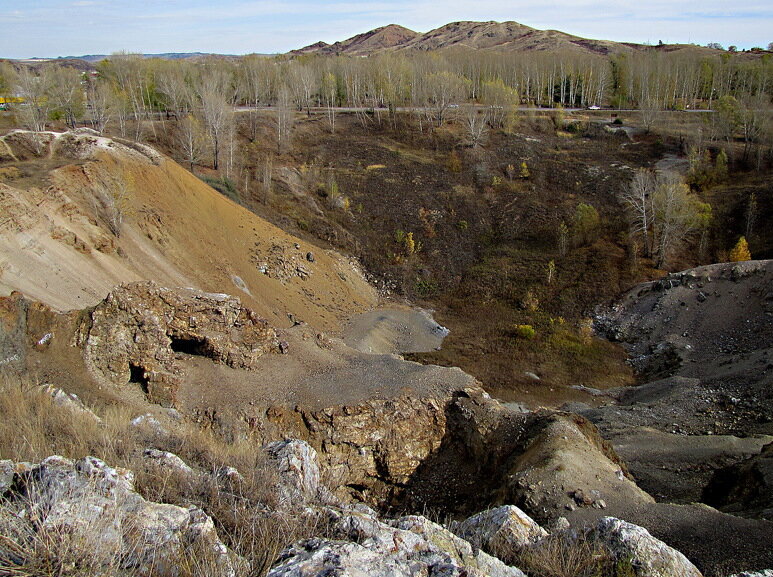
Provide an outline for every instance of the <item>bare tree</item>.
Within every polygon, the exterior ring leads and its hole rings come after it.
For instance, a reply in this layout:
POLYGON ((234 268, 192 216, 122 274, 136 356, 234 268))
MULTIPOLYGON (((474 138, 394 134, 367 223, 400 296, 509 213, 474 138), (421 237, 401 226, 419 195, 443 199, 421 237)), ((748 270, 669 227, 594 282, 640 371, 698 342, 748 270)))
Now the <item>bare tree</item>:
POLYGON ((89 78, 87 82, 86 96, 87 104, 90 114, 92 128, 101 134, 104 131, 111 117, 112 110, 111 109, 112 96, 110 86, 93 78, 89 78))
POLYGON ((274 62, 264 57, 252 55, 243 58, 237 70, 236 78, 238 94, 241 101, 249 107, 247 114, 248 120, 249 137, 252 142, 258 137, 258 120, 257 107, 262 103, 268 103, 273 97, 274 62))
MULTIPOLYGON (((152 80, 148 66, 141 54, 136 54, 121 52, 112 55, 104 69, 105 76, 114 83, 116 88, 115 92, 124 102, 124 106, 129 112, 134 121, 134 139, 138 141, 142 139, 143 123, 149 116, 149 105, 152 80)), ((124 121, 122 127, 126 126, 124 121)))
POLYGON ((481 102, 487 106, 488 112, 487 116, 489 124, 494 128, 501 128, 505 126, 505 121, 513 106, 517 105, 518 99, 517 92, 512 88, 506 85, 500 77, 483 83, 481 87, 480 96, 481 102))
POLYGON ((277 98, 275 117, 277 136, 277 147, 280 154, 286 151, 290 145, 292 128, 294 123, 294 113, 291 93, 287 86, 282 86, 279 90, 277 98))
POLYGON ((17 114, 24 126, 33 131, 38 132, 44 131, 47 125, 51 102, 48 96, 51 79, 50 75, 51 67, 43 66, 37 75, 28 66, 20 69, 15 79, 18 93, 25 101, 25 106, 19 107, 17 114))
POLYGON ((209 135, 213 162, 212 166, 214 170, 218 170, 220 163, 221 149, 228 141, 230 132, 233 131, 233 117, 234 111, 232 106, 223 94, 211 88, 206 88, 201 95, 202 111, 206 128, 209 135))
POLYGON ((640 116, 644 127, 647 132, 650 132, 658 121, 661 113, 660 103, 653 97, 647 97, 639 105, 640 116))
POLYGON ((12 96, 14 82, 16 75, 12 65, 8 62, 0 62, 0 95, 5 96, 12 96))
POLYGON ((310 110, 314 94, 317 92, 317 85, 316 74, 310 65, 302 64, 297 64, 291 68, 291 73, 288 80, 289 82, 288 86, 292 93, 295 102, 299 110, 305 110, 308 116, 311 114, 310 110))
POLYGON ((464 119, 464 123, 466 130, 467 143, 474 148, 476 148, 484 144, 488 136, 489 126, 489 116, 488 109, 479 109, 471 105, 466 107, 464 119))
POLYGON ((334 74, 329 72, 323 76, 320 89, 322 100, 326 109, 326 117, 331 133, 335 133, 336 123, 336 109, 335 111, 338 90, 337 87, 337 80, 334 74))
POLYGON ((665 266, 675 250, 698 231, 707 228, 711 213, 711 205, 698 201, 690 192, 689 188, 678 175, 671 173, 666 173, 658 178, 658 184, 653 195, 653 234, 656 253, 656 265, 659 269, 665 266))
POLYGON ((271 155, 266 155, 262 171, 262 176, 261 180, 264 204, 268 204, 270 200, 272 189, 273 167, 271 155))
POLYGON ((426 106, 432 111, 434 120, 437 127, 441 127, 445 121, 450 108, 458 105, 467 98, 470 81, 460 75, 444 71, 431 74, 427 77, 424 87, 425 91, 424 98, 426 106))
POLYGON ((195 164, 199 162, 203 156, 206 150, 206 133, 199 120, 192 114, 188 114, 178 123, 177 130, 177 142, 184 159, 189 165, 190 171, 193 172, 195 164))
POLYGON ((166 107, 167 115, 172 115, 178 118, 186 118, 191 109, 193 104, 193 91, 186 79, 186 73, 185 65, 181 62, 177 61, 173 61, 165 64, 164 68, 156 75, 156 82, 159 90, 164 97, 166 107))
POLYGON ((631 222, 631 229, 632 235, 640 238, 645 256, 650 257, 652 253, 651 237, 654 214, 652 203, 654 194, 657 184, 655 175, 652 171, 641 168, 636 171, 629 185, 621 194, 621 198, 628 211, 629 218, 631 222))
POLYGON ((49 80, 48 95, 53 111, 58 112, 63 116, 67 125, 74 129, 77 124, 77 119, 83 115, 84 109, 84 92, 82 84, 83 76, 79 71, 68 67, 58 66, 52 66, 49 72, 50 76, 49 80))

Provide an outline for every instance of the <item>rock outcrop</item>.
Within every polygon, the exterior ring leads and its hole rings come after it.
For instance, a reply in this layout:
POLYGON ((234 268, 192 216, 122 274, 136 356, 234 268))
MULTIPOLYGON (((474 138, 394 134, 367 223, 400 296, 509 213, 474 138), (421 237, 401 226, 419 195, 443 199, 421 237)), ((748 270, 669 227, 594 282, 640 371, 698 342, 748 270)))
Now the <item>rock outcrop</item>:
POLYGON ((212 294, 190 289, 165 289, 148 280, 114 288, 105 300, 91 311, 88 321, 83 323, 78 340, 85 348, 85 360, 96 374, 113 384, 138 383, 147 394, 150 401, 173 407, 179 379, 178 354, 202 356, 234 368, 256 369, 258 358, 264 354, 279 351, 279 341, 275 330, 250 310, 242 307, 238 298, 223 294, 212 294))
POLYGON ((748 516, 758 516, 773 522, 773 443, 768 443, 759 454, 731 466, 718 470, 704 490, 703 495, 705 502, 728 512, 739 513, 748 516))
POLYGON ((471 517, 462 522, 455 529, 456 534, 488 552, 496 555, 498 551, 512 551, 531 545, 548 536, 547 532, 525 513, 515 506, 509 505, 485 511, 471 517))
POLYGON ((289 505, 300 505, 318 498, 321 489, 320 480, 320 472, 317 453, 307 442, 294 439, 282 441, 277 441, 269 444, 264 448, 269 457, 271 465, 276 468, 280 482, 278 486, 280 504, 289 505))
POLYGON ((439 575, 461 577, 466 575, 478 577, 525 577, 522 572, 481 551, 474 551, 472 546, 443 527, 419 516, 402 517, 389 525, 378 520, 373 512, 361 507, 347 510, 328 509, 332 530, 343 540, 311 539, 299 542, 284 551, 275 566, 269 573, 269 577, 291 577, 333 575, 348 576, 380 576, 439 575))
POLYGON ((605 517, 599 520, 594 532, 595 536, 606 545, 618 561, 629 563, 633 569, 637 577, 701 577, 701 572, 682 554, 654 537, 645 528, 611 517, 605 517))
POLYGON ((96 574, 127 569, 142 573, 152 572, 158 575, 178 575, 181 567, 190 555, 196 555, 207 567, 208 574, 220 577, 234 577, 240 561, 219 539, 211 519, 200 509, 148 502, 134 490, 132 471, 110 467, 97 458, 89 457, 75 461, 52 455, 27 471, 14 474, 13 482, 6 492, 6 503, 2 511, 5 542, 0 545, 0 560, 6 565, 21 567, 34 561, 33 556, 45 555, 86 568, 96 574), (55 550, 41 550, 47 544, 55 550))

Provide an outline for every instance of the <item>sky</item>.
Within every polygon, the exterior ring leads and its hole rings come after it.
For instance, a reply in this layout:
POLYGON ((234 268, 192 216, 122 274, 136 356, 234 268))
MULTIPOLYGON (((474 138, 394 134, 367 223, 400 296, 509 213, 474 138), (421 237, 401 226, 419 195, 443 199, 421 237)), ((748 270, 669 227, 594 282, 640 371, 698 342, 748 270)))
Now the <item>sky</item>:
POLYGON ((303 0, 280 2, 264 0, 0 0, 0 58, 50 57, 110 53, 121 51, 152 53, 175 52, 207 52, 228 54, 281 53, 322 40, 331 43, 393 22, 422 33, 456 20, 512 20, 540 29, 553 29, 588 38, 645 43, 683 43, 735 45, 740 49, 773 43, 773 1, 748 0, 738 4, 724 0, 446 0, 440 3, 423 0, 362 1, 344 0, 303 0))

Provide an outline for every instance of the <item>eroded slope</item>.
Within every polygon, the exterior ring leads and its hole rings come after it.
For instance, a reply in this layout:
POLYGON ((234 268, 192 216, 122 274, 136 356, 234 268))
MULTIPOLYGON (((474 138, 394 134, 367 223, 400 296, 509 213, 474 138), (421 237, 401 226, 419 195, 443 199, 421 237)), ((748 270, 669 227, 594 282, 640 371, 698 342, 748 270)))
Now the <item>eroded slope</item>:
POLYGON ((65 134, 16 132, 3 137, 4 160, 26 174, 38 174, 38 179, 24 178, 0 185, 0 202, 4 217, 0 225, 0 292, 18 291, 62 311, 96 304, 118 283, 143 279, 154 280, 168 286, 190 286, 213 292, 237 292, 248 306, 281 327, 289 324, 288 313, 325 330, 337 330, 343 320, 375 304, 376 296, 353 262, 296 239, 225 198, 173 162, 146 146, 104 138, 85 130, 65 134))

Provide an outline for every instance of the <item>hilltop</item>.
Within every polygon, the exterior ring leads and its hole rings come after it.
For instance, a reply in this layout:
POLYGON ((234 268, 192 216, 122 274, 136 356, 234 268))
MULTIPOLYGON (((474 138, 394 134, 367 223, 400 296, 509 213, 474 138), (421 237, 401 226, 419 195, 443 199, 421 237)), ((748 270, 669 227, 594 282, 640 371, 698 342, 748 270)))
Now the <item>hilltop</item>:
POLYGON ((297 54, 340 54, 360 56, 399 51, 428 51, 461 48, 497 52, 565 52, 581 54, 606 55, 649 50, 672 51, 690 48, 710 52, 714 51, 700 47, 680 45, 663 45, 655 47, 645 45, 583 38, 555 30, 540 30, 512 21, 502 22, 490 21, 486 22, 460 21, 450 23, 425 33, 416 32, 395 24, 378 28, 332 44, 319 42, 291 52, 297 54))

